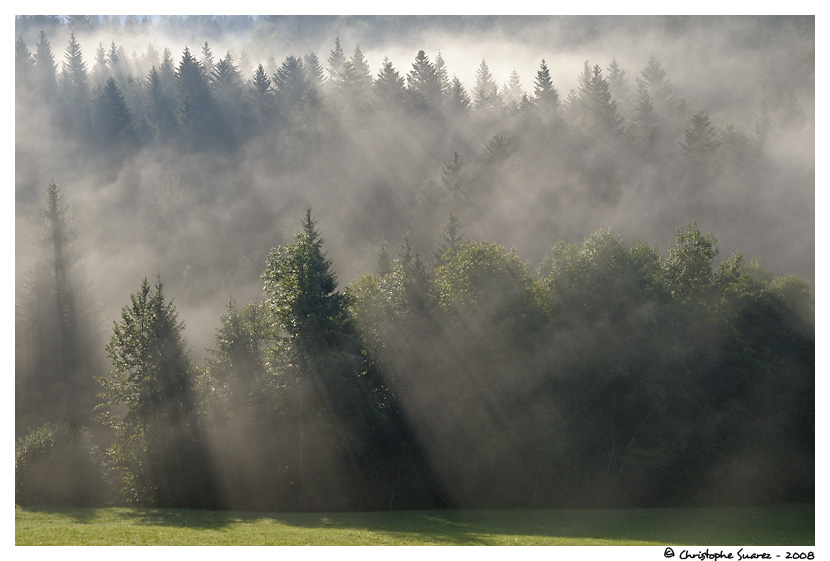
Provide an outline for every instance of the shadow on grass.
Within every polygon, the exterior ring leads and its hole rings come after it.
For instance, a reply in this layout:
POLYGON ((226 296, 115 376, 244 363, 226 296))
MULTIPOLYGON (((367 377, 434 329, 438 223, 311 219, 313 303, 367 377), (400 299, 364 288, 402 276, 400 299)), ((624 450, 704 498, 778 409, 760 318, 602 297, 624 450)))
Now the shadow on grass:
POLYGON ((82 508, 65 506, 39 505, 17 505, 17 507, 24 511, 37 514, 54 515, 68 517, 75 523, 80 524, 86 524, 95 523, 98 518, 98 509, 94 508, 82 508))
POLYGON ((567 509, 543 510, 448 510, 347 513, 283 513, 124 508, 86 509, 63 507, 20 507, 29 512, 68 517, 78 524, 94 524, 115 518, 139 525, 194 529, 219 530, 232 525, 270 521, 281 525, 308 530, 342 530, 373 534, 404 544, 472 545, 551 542, 579 544, 599 540, 606 542, 647 542, 676 545, 810 546, 815 544, 815 506, 810 504, 739 508, 567 509))
POLYGON ((117 513, 120 518, 137 524, 170 527, 213 530, 224 528, 238 522, 238 518, 232 512, 224 511, 190 510, 182 509, 129 508, 131 509, 118 509, 117 513))
POLYGON ((353 529, 400 535, 425 541, 464 545, 492 543, 491 537, 555 538, 565 540, 598 540, 620 542, 644 542, 695 545, 742 545, 769 546, 796 545, 807 546, 815 544, 815 506, 810 504, 759 507, 600 509, 428 511, 381 512, 357 514, 276 514, 269 517, 283 524, 311 529, 326 528, 353 529))
POLYGON ((470 518, 473 511, 433 510, 429 511, 402 511, 351 513, 276 513, 267 517, 283 525, 315 530, 336 529, 375 533, 400 540, 410 545, 418 545, 416 543, 450 545, 486 545, 492 542, 481 536, 487 530, 470 518))

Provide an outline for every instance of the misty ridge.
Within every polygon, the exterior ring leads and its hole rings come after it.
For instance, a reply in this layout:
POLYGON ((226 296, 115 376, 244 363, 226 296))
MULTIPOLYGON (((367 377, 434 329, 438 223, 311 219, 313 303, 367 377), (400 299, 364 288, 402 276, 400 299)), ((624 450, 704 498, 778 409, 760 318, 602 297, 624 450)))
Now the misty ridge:
POLYGON ((16 500, 21 503, 113 504, 266 510, 373 510, 398 508, 708 504, 745 504, 814 500, 815 40, 813 16, 256 16, 17 16, 15 22, 16 500))

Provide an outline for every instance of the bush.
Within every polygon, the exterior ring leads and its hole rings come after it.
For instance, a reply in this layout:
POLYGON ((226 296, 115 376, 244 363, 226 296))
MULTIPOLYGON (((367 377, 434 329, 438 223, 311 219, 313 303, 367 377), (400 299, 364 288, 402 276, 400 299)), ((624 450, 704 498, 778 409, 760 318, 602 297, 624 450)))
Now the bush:
POLYGON ((111 495, 104 458, 87 430, 65 424, 47 424, 32 430, 28 435, 17 440, 15 448, 15 503, 21 505, 39 504, 83 506, 103 506, 107 504, 111 495))

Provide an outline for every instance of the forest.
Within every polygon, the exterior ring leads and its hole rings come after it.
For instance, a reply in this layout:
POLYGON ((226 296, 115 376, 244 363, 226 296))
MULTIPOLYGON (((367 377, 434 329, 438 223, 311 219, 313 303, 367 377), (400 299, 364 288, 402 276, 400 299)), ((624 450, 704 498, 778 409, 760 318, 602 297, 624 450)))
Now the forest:
POLYGON ((116 505, 264 511, 356 511, 438 508, 741 505, 815 501, 815 29, 813 16, 15 16, 15 504, 116 505))

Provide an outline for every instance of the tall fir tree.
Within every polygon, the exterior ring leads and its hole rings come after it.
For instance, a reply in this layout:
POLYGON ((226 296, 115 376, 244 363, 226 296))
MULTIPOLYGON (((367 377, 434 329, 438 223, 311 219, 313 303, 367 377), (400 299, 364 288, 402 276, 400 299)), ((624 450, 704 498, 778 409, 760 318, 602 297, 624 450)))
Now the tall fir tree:
POLYGON ((82 49, 74 33, 71 33, 66 50, 60 78, 60 84, 62 107, 62 116, 65 126, 74 133, 83 135, 87 133, 89 129, 90 114, 89 109, 89 99, 90 95, 86 63, 83 59, 82 49))
POLYGON ((193 386, 193 373, 182 333, 185 325, 179 322, 174 304, 166 300, 162 282, 158 278, 152 287, 145 278, 137 291, 130 296, 130 303, 122 308, 121 320, 115 324, 107 349, 113 369, 99 380, 102 386, 102 402, 100 406, 104 420, 115 430, 116 439, 110 450, 121 484, 122 500, 131 505, 174 508, 216 508, 222 504, 199 424, 193 386))
POLYGON ((58 89, 56 72, 57 68, 50 44, 46 37, 46 33, 42 30, 39 35, 39 39, 36 45, 35 59, 36 85, 39 94, 42 99, 51 101, 56 98, 58 89))
POLYGON ((77 232, 71 225, 71 218, 59 187, 52 181, 46 188, 45 204, 40 213, 41 236, 32 252, 34 258, 29 279, 21 292, 17 303, 15 349, 16 433, 20 435, 45 422, 62 422, 78 425, 85 423, 91 415, 95 397, 93 374, 98 366, 98 354, 93 347, 97 332, 93 312, 95 308, 85 284, 79 250, 76 245, 77 232))
POLYGON ((434 65, 430 62, 428 57, 422 49, 416 55, 415 60, 412 65, 412 69, 407 75, 407 89, 413 107, 423 111, 439 111, 441 106, 441 84, 434 65))
POLYGON ((476 81, 472 96, 475 109, 481 111, 490 111, 494 109, 495 103, 495 97, 494 93, 498 90, 494 79, 485 60, 483 58, 475 75, 476 81))

